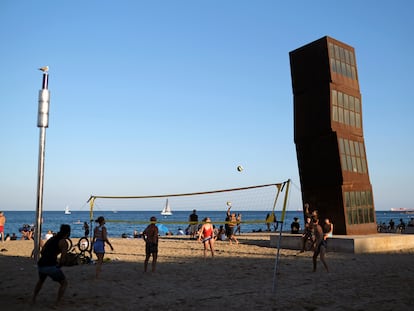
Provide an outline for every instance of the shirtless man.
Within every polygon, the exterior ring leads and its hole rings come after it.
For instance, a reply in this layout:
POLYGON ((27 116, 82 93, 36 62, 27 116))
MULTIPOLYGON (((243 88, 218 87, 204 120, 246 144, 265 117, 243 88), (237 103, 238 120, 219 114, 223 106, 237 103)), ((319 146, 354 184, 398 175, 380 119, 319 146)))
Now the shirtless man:
POLYGON ((320 259, 327 271, 328 273, 329 271, 328 267, 325 261, 325 257, 327 244, 326 237, 323 232, 321 225, 319 225, 319 221, 316 217, 316 219, 313 219, 313 230, 315 241, 315 247, 313 257, 313 272, 316 272, 317 262, 317 258, 320 254, 320 259))

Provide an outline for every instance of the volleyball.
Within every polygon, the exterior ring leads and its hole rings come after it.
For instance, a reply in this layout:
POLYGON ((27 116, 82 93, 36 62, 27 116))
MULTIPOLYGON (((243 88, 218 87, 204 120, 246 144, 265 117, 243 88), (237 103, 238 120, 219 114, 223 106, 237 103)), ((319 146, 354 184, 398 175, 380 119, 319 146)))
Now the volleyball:
POLYGON ((229 207, 231 207, 232 203, 229 201, 227 201, 226 205, 229 207))
POLYGON ((238 167, 237 165, 237 170, 238 172, 242 172, 243 170, 243 168, 240 164, 238 167))

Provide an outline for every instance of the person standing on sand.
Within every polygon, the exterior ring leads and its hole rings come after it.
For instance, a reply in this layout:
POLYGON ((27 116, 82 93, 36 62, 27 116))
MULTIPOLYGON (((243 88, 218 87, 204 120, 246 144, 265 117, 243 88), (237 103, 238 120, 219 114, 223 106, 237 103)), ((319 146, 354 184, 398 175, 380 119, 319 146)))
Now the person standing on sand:
POLYGON ((84 232, 84 236, 87 237, 89 236, 90 231, 88 223, 85 221, 83 225, 84 232))
POLYGON ((228 225, 227 235, 229 240, 229 242, 231 245, 233 240, 237 245, 239 243, 234 233, 234 230, 237 224, 237 218, 235 213, 231 213, 230 210, 231 210, 231 206, 229 206, 226 213, 226 220, 228 219, 227 223, 228 225))
POLYGON ((242 216, 239 212, 239 215, 238 213, 236 218, 237 222, 237 226, 235 230, 235 234, 234 232, 235 236, 238 232, 240 236, 241 232, 241 220, 242 216))
MULTIPOLYGON (((304 231, 302 234, 301 241, 301 251, 299 252, 304 252, 305 250, 306 243, 308 239, 313 239, 313 233, 312 235, 313 230, 313 226, 312 221, 310 217, 307 217, 306 220, 304 231)), ((312 245, 314 244, 313 242, 312 245)))
POLYGON ((6 221, 6 217, 5 217, 3 212, 1 210, 0 212, 0 231, 2 242, 4 242, 4 228, 6 221))
POLYGON ((275 214, 273 210, 272 213, 268 213, 266 217, 266 221, 267 231, 270 232, 271 230, 271 224, 273 224, 274 231, 276 232, 278 228, 278 224, 276 215, 275 214))
POLYGON ((327 273, 329 270, 325 260, 326 249, 327 245, 326 237, 323 232, 321 225, 319 225, 319 221, 317 218, 313 220, 313 230, 315 241, 315 247, 313 257, 313 272, 316 272, 317 262, 317 258, 320 254, 320 259, 326 269, 327 273))
POLYGON ((203 220, 203 224, 198 234, 198 241, 202 240, 204 247, 204 258, 206 258, 207 248, 207 244, 209 245, 212 257, 214 257, 214 229, 212 223, 211 225, 211 220, 208 216, 203 220))
POLYGON ((71 230, 70 225, 62 224, 58 233, 54 236, 47 240, 41 251, 41 256, 37 263, 39 279, 35 287, 32 302, 35 303, 37 296, 41 289, 44 282, 48 276, 52 278, 52 280, 60 284, 57 297, 56 305, 59 303, 67 287, 68 283, 65 276, 60 268, 65 261, 68 248, 68 244, 66 240, 70 235, 71 230), (57 264, 57 258, 58 254, 61 254, 59 262, 57 264))
POLYGON ((93 242, 92 240, 93 249, 97 257, 96 270, 96 279, 98 279, 101 272, 103 260, 105 252, 105 243, 109 245, 113 252, 113 248, 107 236, 107 230, 105 226, 105 220, 103 216, 99 216, 97 220, 94 221, 98 223, 98 224, 94 229, 93 242))
POLYGON ((145 243, 145 248, 146 256, 144 262, 144 272, 147 272, 147 270, 149 259, 152 254, 152 272, 156 272, 156 267, 158 252, 158 239, 159 233, 158 228, 156 225, 156 221, 157 221, 156 217, 152 216, 150 219, 150 223, 151 222, 143 232, 143 238, 146 244, 145 243))
POLYGON ((198 231, 198 215, 196 214, 196 210, 194 209, 192 214, 189 215, 189 225, 190 239, 195 239, 196 235, 196 234, 198 231))

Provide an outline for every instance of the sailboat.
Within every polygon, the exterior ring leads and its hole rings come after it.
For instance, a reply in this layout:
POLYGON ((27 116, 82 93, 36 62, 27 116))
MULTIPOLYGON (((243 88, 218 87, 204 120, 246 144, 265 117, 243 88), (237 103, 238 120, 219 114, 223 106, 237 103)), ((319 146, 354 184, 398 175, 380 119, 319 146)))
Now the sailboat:
POLYGON ((169 205, 168 199, 166 200, 166 204, 165 206, 161 212, 161 215, 168 216, 172 215, 172 213, 171 209, 169 205))
POLYGON ((69 210, 69 206, 66 206, 64 214, 65 212, 66 215, 70 215, 71 213, 70 208, 69 210))

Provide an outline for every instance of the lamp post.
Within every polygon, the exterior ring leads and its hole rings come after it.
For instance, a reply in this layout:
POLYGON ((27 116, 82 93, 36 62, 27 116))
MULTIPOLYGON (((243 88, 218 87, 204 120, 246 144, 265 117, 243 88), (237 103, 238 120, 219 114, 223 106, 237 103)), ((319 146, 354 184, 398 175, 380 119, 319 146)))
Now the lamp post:
POLYGON ((48 89, 48 66, 46 66, 38 69, 43 72, 42 88, 39 92, 38 107, 38 118, 37 125, 40 129, 39 142, 38 174, 37 187, 37 196, 36 217, 36 221, 34 245, 34 260, 37 262, 39 258, 41 239, 42 212, 43 204, 43 195, 44 173, 45 144, 46 138, 46 128, 48 127, 49 109, 50 97, 50 93, 48 89))

